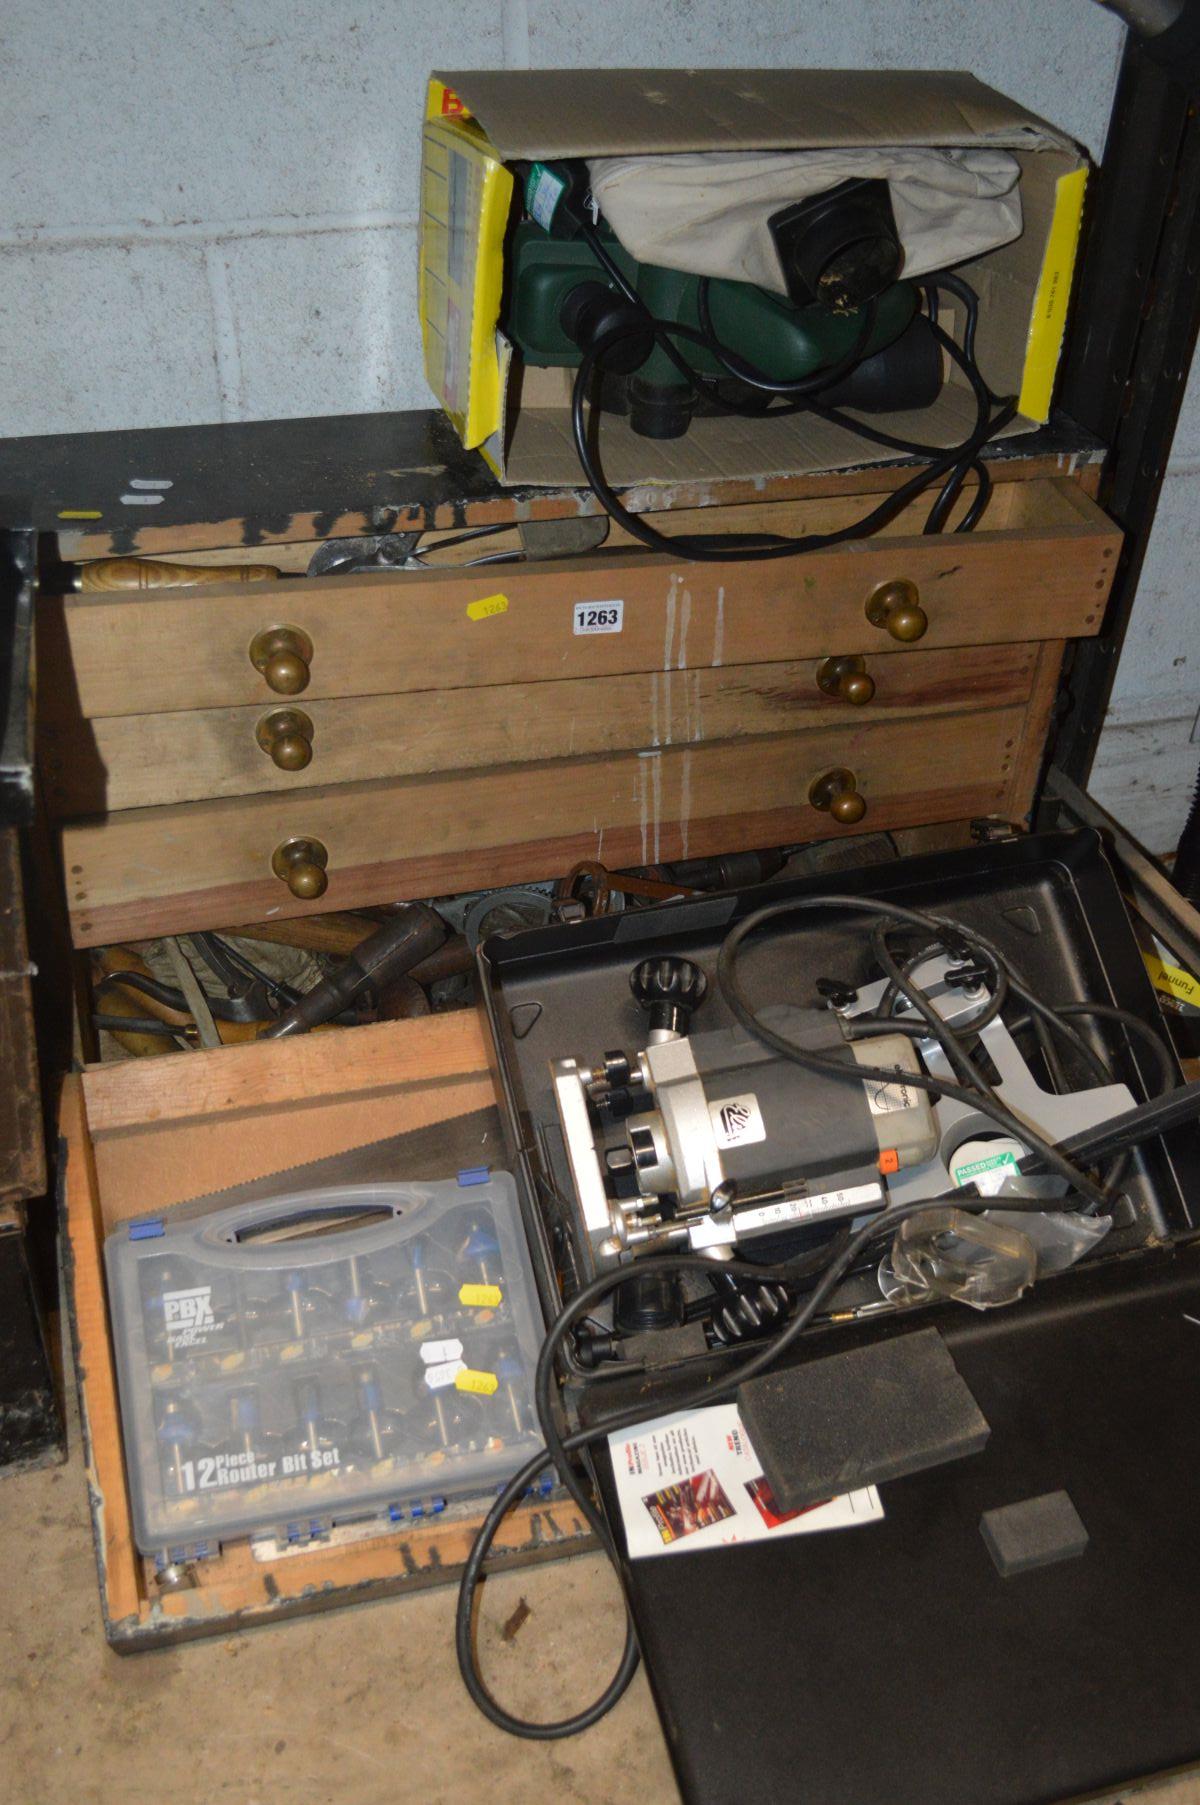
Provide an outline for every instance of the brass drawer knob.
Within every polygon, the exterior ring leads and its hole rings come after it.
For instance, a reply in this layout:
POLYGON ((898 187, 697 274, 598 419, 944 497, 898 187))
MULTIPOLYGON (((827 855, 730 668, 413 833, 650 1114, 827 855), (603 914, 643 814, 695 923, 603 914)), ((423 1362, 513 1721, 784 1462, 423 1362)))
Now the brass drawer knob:
POLYGON ((809 802, 814 808, 831 814, 834 820, 844 825, 854 825, 862 820, 866 812, 866 799, 857 791, 857 781, 854 773, 844 768, 836 768, 825 773, 812 784, 809 791, 809 802))
POLYGON ((314 900, 324 894, 328 885, 327 866, 329 856, 324 845, 318 840, 306 838, 294 838, 280 844, 273 853, 271 863, 274 874, 286 883, 292 895, 300 900, 314 900))
POLYGON ((261 631, 252 642, 249 653, 251 662, 262 675, 269 688, 277 694, 292 695, 302 692, 309 684, 313 647, 311 638, 299 628, 278 626, 261 631))
POLYGON ((927 630, 928 618, 920 603, 919 589, 909 579, 893 579, 878 585, 868 597, 865 610, 867 618, 873 625, 886 631, 896 640, 908 643, 921 639, 927 630))
POLYGON ((832 699, 854 706, 863 706, 869 703, 875 695, 875 682, 867 672, 865 657, 857 656, 827 657, 818 667, 816 678, 818 688, 832 699))
POLYGON ((303 770, 311 761, 313 754, 312 742, 314 731, 312 720, 302 710, 281 708, 273 710, 261 718, 256 727, 257 743, 279 769, 288 772, 303 770))

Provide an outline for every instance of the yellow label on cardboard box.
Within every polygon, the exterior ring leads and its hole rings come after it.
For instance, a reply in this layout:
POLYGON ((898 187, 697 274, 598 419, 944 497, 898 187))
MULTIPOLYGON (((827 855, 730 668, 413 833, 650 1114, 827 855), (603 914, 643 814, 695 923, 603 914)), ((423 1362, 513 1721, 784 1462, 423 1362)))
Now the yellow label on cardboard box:
POLYGON ((476 1283, 465 1283, 459 1288, 459 1302, 465 1307, 491 1308, 498 1307, 502 1301, 502 1292, 500 1287, 496 1285, 476 1283))
POLYGON ((426 107, 426 119, 468 119, 472 116, 462 100, 454 91, 435 77, 431 77, 428 84, 426 107))
POLYGON ((455 1388, 461 1391, 483 1395, 491 1395, 498 1389, 499 1379, 494 1373, 470 1369, 464 1369, 455 1376, 455 1388))
POLYGON ((475 447, 497 430, 501 416, 502 392, 496 342, 504 271, 503 247, 513 192, 513 178, 464 104, 448 85, 432 79, 428 87, 422 155, 418 301, 427 379, 467 448, 475 447))
POLYGON ((1144 962, 1156 990, 1186 1004, 1200 1008, 1200 981, 1181 968, 1171 965, 1151 953, 1143 953, 1144 962))
POLYGON ((1083 167, 1060 178, 1056 185, 1053 215, 1032 311, 1018 407, 1025 417, 1045 424, 1048 419, 1070 300, 1088 171, 1083 167))

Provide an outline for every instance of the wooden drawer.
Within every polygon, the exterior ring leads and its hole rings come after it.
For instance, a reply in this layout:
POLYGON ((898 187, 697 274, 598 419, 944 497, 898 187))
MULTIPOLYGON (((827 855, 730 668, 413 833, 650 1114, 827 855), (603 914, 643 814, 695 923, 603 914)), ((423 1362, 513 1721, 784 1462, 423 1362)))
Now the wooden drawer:
POLYGON ((1029 644, 912 652, 908 657, 866 657, 876 693, 861 711, 831 697, 817 685, 823 660, 672 670, 335 699, 282 699, 275 705, 69 720, 48 712, 41 729, 41 767, 53 813, 65 818, 155 805, 271 792, 286 794, 334 784, 549 760, 558 757, 634 751, 780 733, 819 724, 842 729, 854 713, 866 723, 1025 704, 1041 648, 1029 644), (300 709, 311 733, 311 761, 299 771, 278 768, 259 739, 260 729, 286 720, 300 709))
POLYGON ((599 858, 617 867, 862 831, 1025 811, 1040 753, 1062 647, 1058 643, 1042 651, 1027 702, 948 713, 864 721, 870 710, 839 710, 836 723, 771 736, 312 789, 291 798, 269 795, 129 810, 64 830, 63 845, 74 937, 81 945, 374 903, 557 875, 581 858, 599 858), (316 903, 299 901, 270 868, 274 849, 294 837, 317 840, 328 854, 328 888, 316 903), (844 827, 809 801, 810 787, 824 772, 849 770, 867 804, 865 819, 844 827))
POLYGON ((988 530, 964 536, 922 537, 925 506, 898 519, 891 532, 789 561, 674 565, 667 557, 611 553, 552 564, 292 580, 141 596, 49 598, 40 604, 39 651, 48 711, 70 719, 266 706, 279 701, 249 657, 257 634, 282 624, 299 630, 312 645, 304 701, 687 669, 814 659, 833 653, 898 654, 908 649, 865 616, 867 600, 880 584, 902 578, 915 585, 928 620, 922 649, 1064 639, 1096 632, 1115 563, 1120 534, 1077 485, 1064 478, 1006 485, 988 530), (623 629, 594 635, 573 631, 577 602, 623 601, 623 629))

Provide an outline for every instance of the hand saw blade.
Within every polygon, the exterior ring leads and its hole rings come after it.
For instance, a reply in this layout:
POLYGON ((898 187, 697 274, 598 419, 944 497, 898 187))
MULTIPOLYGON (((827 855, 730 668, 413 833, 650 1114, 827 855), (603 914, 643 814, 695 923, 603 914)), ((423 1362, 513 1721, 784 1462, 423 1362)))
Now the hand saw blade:
POLYGON ((172 1206, 168 1214, 175 1220, 266 1199, 284 1193, 336 1185, 415 1180, 443 1179, 482 1164, 494 1165, 504 1154, 499 1112, 494 1106, 443 1119, 439 1122, 350 1148, 228 1187, 203 1193, 172 1206))

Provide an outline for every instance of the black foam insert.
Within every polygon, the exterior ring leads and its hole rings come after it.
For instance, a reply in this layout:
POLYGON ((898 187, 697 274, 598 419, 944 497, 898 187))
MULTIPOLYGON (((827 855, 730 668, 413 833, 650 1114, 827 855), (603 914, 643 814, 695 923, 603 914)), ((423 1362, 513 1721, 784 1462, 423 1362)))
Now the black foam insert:
POLYGON ((980 1521, 981 1533, 999 1573, 1004 1578, 1082 1555, 1089 1540, 1087 1531, 1067 1492, 1059 1489, 985 1512, 980 1521))
POLYGON ((991 1431, 937 1330, 928 1328, 787 1369, 765 1373, 738 1389, 739 1412, 779 1506, 791 1511, 875 1483, 885 1482, 982 1451, 991 1431))

